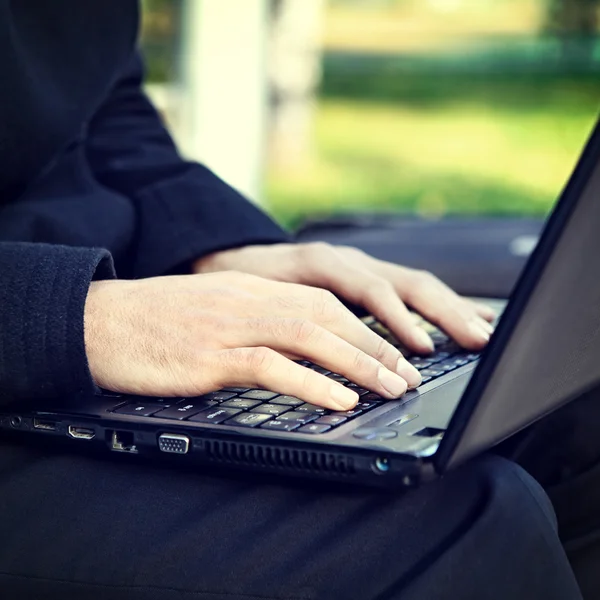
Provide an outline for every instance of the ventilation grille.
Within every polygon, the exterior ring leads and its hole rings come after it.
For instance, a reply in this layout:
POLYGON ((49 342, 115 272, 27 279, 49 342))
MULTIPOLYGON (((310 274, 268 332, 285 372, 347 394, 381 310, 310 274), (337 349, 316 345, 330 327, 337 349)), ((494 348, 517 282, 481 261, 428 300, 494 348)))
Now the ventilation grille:
POLYGON ((276 447, 264 445, 216 440, 205 440, 203 444, 206 458, 212 462, 226 463, 234 465, 240 465, 253 466, 268 469, 282 469, 342 476, 351 476, 355 474, 354 462, 352 458, 332 453, 276 447))

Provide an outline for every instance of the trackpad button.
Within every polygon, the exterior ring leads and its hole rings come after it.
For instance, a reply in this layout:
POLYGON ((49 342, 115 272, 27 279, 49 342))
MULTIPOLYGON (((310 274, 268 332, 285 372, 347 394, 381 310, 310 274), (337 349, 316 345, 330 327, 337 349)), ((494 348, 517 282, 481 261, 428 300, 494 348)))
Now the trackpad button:
POLYGON ((390 428, 380 427, 362 427, 353 432, 353 436, 356 438, 371 441, 379 441, 392 439, 398 437, 398 432, 390 428))

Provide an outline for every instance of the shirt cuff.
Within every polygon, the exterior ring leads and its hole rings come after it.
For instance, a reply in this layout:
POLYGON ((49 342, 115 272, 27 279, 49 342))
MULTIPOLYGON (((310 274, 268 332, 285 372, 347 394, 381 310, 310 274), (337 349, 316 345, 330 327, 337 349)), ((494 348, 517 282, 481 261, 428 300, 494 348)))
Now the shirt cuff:
POLYGON ((3 276, 0 290, 0 381, 4 392, 17 399, 82 395, 92 393, 96 390, 88 367, 84 338, 84 308, 90 284, 94 279, 107 279, 115 276, 111 255, 103 249, 20 243, 0 243, 0 271, 3 276))
POLYGON ((251 245, 291 242, 291 236, 262 211, 233 189, 209 172, 201 165, 193 165, 190 169, 199 171, 198 176, 188 172, 167 182, 153 186, 137 194, 135 199, 140 221, 134 276, 138 278, 168 274, 189 272, 192 262, 206 255, 223 250, 251 245))

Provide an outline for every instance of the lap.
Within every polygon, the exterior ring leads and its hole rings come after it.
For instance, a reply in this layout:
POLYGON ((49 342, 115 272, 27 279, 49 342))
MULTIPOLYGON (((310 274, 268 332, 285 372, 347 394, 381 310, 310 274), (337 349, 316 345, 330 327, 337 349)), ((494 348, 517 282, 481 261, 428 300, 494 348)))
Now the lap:
POLYGON ((517 466, 500 458, 485 458, 472 463, 441 480, 405 494, 268 480, 256 482, 254 477, 195 473, 110 458, 98 459, 0 441, 0 588, 3 597, 141 599, 199 598, 206 599, 366 599, 521 598, 569 599, 579 597, 565 558, 554 532, 553 514, 549 502, 536 483, 517 466))
POLYGON ((600 436, 597 431, 600 420, 600 387, 588 392, 566 406, 550 415, 516 437, 503 448, 503 453, 519 463, 543 485, 552 501, 558 519, 559 533, 585 597, 590 598, 600 597, 600 574, 597 567, 600 560, 600 436))

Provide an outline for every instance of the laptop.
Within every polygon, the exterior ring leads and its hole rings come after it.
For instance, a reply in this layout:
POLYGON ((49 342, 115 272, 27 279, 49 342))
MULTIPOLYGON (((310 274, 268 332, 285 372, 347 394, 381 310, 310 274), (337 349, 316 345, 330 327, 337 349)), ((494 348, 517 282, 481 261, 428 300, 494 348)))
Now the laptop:
MULTIPOLYGON (((389 402, 314 364, 302 363, 356 389, 361 397, 355 410, 335 412, 266 390, 229 387, 197 398, 149 398, 103 393, 84 399, 8 404, 0 414, 0 428, 33 436, 46 436, 47 442, 68 440, 75 452, 92 447, 124 455, 133 454, 199 468, 205 465, 388 487, 413 487, 439 476, 477 454, 483 452, 600 383, 600 276, 596 261, 600 260, 600 127, 598 123, 502 315, 487 349, 480 355, 460 349, 439 330, 431 331, 436 347, 434 355, 409 357, 424 377, 420 387, 397 400, 389 402)), ((396 344, 388 331, 371 319, 370 326, 396 344)))

